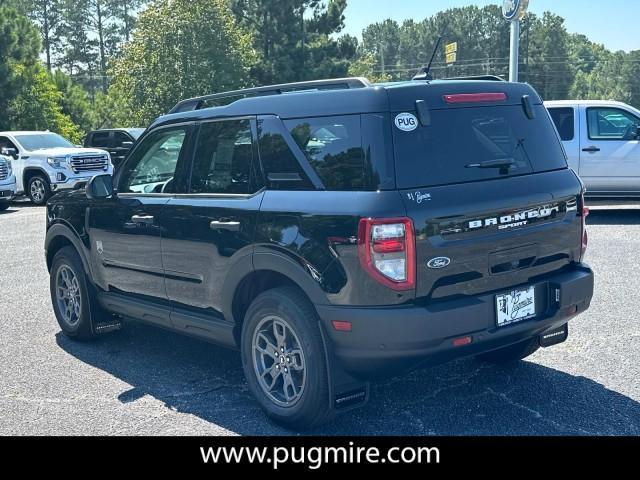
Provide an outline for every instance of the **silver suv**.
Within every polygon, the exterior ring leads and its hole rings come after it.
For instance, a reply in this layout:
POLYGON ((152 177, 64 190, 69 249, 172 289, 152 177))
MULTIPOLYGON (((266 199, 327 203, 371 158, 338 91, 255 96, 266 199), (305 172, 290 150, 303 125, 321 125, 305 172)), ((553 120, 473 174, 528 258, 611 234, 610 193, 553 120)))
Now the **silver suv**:
POLYGON ((60 190, 76 188, 85 184, 95 174, 113 174, 113 166, 108 152, 98 149, 77 147, 61 136, 52 132, 22 131, 20 132, 0 132, 0 148, 12 157, 13 170, 16 181, 16 193, 20 194, 25 193, 36 205, 43 205, 52 194, 60 190))

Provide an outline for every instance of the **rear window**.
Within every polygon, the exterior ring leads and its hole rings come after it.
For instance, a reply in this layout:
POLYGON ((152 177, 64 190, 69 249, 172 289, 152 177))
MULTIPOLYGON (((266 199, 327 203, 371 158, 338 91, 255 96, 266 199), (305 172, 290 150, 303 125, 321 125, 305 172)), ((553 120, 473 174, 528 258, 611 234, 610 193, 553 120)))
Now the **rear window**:
POLYGON ((555 125, 562 141, 571 141, 574 137, 574 109, 569 107, 564 107, 562 108, 550 108, 549 111, 555 125))
POLYGON ((393 126, 397 182, 398 188, 409 188, 471 182, 559 169, 567 166, 563 151, 544 106, 534 104, 535 120, 528 119, 521 105, 442 109, 431 111, 431 126, 420 127, 412 131, 403 131, 393 126), (478 168, 478 164, 488 166, 489 162, 510 163, 510 168, 478 168))

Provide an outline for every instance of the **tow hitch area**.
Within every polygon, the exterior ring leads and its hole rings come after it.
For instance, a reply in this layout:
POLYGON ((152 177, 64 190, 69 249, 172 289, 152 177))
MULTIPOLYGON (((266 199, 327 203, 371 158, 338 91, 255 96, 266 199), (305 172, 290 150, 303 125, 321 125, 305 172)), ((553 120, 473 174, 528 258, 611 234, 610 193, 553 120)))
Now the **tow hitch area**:
POLYGON ((541 334, 539 338, 539 342, 541 347, 548 347, 564 342, 568 337, 568 324, 563 325, 563 326, 548 330, 541 334))

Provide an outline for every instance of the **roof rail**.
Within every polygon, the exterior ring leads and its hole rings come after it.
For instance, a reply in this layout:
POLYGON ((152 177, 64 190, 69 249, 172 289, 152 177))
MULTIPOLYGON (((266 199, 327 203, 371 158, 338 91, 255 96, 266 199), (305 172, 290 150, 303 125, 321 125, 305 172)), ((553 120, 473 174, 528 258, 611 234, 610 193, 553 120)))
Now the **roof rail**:
POLYGON ((247 97, 275 95, 311 90, 334 90, 369 87, 371 84, 365 77, 352 77, 348 78, 328 79, 274 85, 243 89, 212 94, 194 98, 183 100, 174 106, 169 113, 176 113, 197 110, 203 108, 206 101, 237 97, 243 98, 247 97))
POLYGON ((499 76, 493 75, 475 75, 473 76, 453 77, 449 78, 445 78, 442 80, 480 80, 495 81, 499 81, 503 82, 507 80, 499 76))

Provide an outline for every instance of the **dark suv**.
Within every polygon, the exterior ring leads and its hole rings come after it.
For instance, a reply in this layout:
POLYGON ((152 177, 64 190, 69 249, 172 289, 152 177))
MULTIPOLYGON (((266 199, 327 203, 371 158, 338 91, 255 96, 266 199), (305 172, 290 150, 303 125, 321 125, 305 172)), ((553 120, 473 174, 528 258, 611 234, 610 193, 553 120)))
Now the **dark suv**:
POLYGON ((100 148, 108 151, 110 155, 113 165, 117 166, 122 163, 136 141, 144 132, 144 128, 122 128, 120 129, 102 129, 89 132, 85 138, 84 147, 91 147, 100 148))
POLYGON ((119 328, 121 319, 141 320, 240 350, 249 387, 268 416, 292 429, 318 425, 337 412, 366 402, 370 378, 397 374, 408 368, 475 354, 490 362, 514 361, 568 338, 568 320, 588 308, 593 292, 593 273, 582 261, 587 242, 582 183, 569 167, 552 121, 535 91, 529 85, 494 81, 419 81, 374 85, 363 79, 339 79, 243 90, 183 101, 148 128, 114 176, 95 176, 82 191, 65 192, 49 200, 45 249, 54 311, 63 332, 80 340, 119 328))

